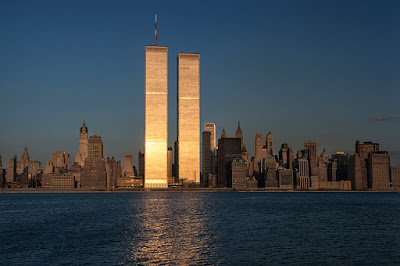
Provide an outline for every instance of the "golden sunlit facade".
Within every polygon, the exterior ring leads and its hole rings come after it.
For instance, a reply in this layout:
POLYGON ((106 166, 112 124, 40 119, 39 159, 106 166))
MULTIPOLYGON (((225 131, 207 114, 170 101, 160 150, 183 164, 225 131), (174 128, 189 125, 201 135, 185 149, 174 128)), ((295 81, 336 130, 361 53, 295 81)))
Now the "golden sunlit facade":
POLYGON ((168 72, 167 61, 168 50, 167 47, 155 46, 147 46, 145 49, 145 140, 144 144, 145 148, 145 177, 144 188, 167 188, 167 138, 168 134, 167 97, 168 93, 167 76, 168 72))
POLYGON ((199 62, 200 58, 199 54, 187 53, 178 54, 178 150, 178 163, 179 179, 189 182, 200 183, 200 77, 199 62))

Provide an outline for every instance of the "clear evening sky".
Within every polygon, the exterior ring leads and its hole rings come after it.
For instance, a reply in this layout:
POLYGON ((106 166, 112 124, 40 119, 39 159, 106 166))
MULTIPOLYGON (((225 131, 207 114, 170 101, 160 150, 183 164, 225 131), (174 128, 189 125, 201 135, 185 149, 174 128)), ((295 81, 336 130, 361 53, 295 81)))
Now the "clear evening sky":
POLYGON ((143 149, 144 121, 144 47, 154 43, 154 13, 158 14, 158 45, 168 46, 169 88, 169 147, 176 139, 176 93, 177 89, 176 60, 178 52, 200 52, 201 118, 202 131, 205 122, 216 122, 218 138, 224 127, 229 136, 234 136, 239 119, 249 155, 254 155, 255 132, 273 132, 274 148, 276 154, 284 141, 296 150, 303 148, 303 141, 317 140, 319 154, 324 146, 330 154, 339 151, 354 153, 354 140, 379 142, 383 150, 394 152, 392 162, 398 165, 400 120, 400 1, 188 1, 134 1, 82 1, 40 0, 25 1, 3 0, 0 4, 0 67, 1 113, 0 150, 5 168, 10 156, 17 154, 19 161, 26 144, 32 160, 40 160, 43 168, 55 150, 63 150, 71 154, 72 161, 78 149, 79 129, 85 119, 90 134, 101 134, 104 145, 104 155, 122 159, 125 154, 133 154, 136 162, 137 152, 143 149), (372 120, 378 116, 385 119, 372 120))

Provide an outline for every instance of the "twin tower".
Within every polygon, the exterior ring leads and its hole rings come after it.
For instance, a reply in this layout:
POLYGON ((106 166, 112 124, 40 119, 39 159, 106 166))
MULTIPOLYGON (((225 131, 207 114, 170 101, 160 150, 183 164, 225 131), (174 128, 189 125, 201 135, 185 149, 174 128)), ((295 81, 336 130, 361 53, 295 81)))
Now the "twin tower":
MULTIPOLYGON (((145 188, 168 188, 167 170, 169 162, 167 156, 168 140, 168 47, 156 46, 146 46, 145 51, 145 132, 144 137, 145 159, 145 165, 144 184, 145 188)), ((189 53, 180 53, 178 56, 178 65, 177 116, 177 144, 175 165, 177 177, 185 182, 194 183, 200 183, 200 70, 199 68, 200 58, 199 54, 189 53)))

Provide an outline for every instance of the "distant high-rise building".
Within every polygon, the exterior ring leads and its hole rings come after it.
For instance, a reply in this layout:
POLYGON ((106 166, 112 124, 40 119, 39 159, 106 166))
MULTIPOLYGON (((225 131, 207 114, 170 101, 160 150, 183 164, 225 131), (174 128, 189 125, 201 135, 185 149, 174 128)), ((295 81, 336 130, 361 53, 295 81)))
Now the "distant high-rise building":
POLYGON ((216 145, 217 145, 216 138, 216 127, 215 123, 205 123, 205 130, 203 131, 207 131, 211 133, 211 135, 210 139, 211 139, 210 143, 210 147, 211 151, 213 151, 217 148, 216 145))
POLYGON ((38 173, 40 169, 40 162, 38 161, 31 161, 29 156, 27 146, 25 146, 21 161, 17 161, 16 166, 16 173, 19 174, 24 174, 22 173, 28 174, 32 174, 34 175, 38 173))
POLYGON ((328 164, 328 181, 330 181, 334 182, 338 181, 337 174, 337 160, 331 160, 328 164))
POLYGON ((139 150, 138 157, 138 165, 139 171, 138 176, 143 177, 144 177, 145 170, 144 169, 145 164, 144 161, 145 160, 144 153, 141 153, 139 150))
POLYGON ((218 179, 217 183, 219 187, 231 187, 231 164, 234 159, 241 159, 242 153, 241 146, 241 142, 240 138, 229 138, 220 136, 222 137, 218 141, 218 179))
POLYGON ((0 169, 4 168, 2 166, 2 158, 0 154, 0 169))
POLYGON ((266 145, 267 155, 269 156, 273 156, 273 137, 271 132, 269 132, 266 136, 266 145))
POLYGON ((310 162, 306 159, 299 159, 297 160, 298 164, 298 169, 297 188, 300 189, 309 189, 310 185, 309 163, 310 162))
POLYGON ((211 138, 211 132, 207 131, 203 131, 202 134, 202 185, 207 186, 208 186, 208 177, 212 170, 212 160, 213 154, 211 150, 211 144, 210 146, 211 138))
POLYGON ((106 168, 106 164, 103 155, 103 144, 100 135, 93 135, 89 137, 88 144, 88 156, 85 160, 84 167, 81 174, 81 186, 84 188, 106 188, 107 182, 106 168))
POLYGON ((287 168, 288 158, 288 145, 287 143, 283 143, 279 152, 279 159, 281 166, 287 168))
POLYGON ((280 169, 278 170, 279 188, 282 189, 293 189, 293 171, 290 169, 280 169))
POLYGON ((54 173, 54 165, 52 161, 50 160, 51 161, 47 161, 46 167, 44 171, 45 174, 50 174, 54 173))
POLYGON ((293 167, 295 157, 293 149, 289 147, 287 153, 287 168, 292 170, 294 169, 294 165, 293 167))
POLYGON ((10 160, 8 166, 8 168, 6 174, 6 182, 12 182, 16 181, 16 175, 17 161, 17 157, 14 155, 10 160))
POLYGON ((378 143, 368 142, 364 142, 362 145, 357 139, 356 144, 356 153, 360 155, 360 157, 368 159, 368 154, 372 152, 378 152, 379 150, 379 145, 378 143))
POLYGON ((262 165, 262 159, 266 157, 265 150, 263 146, 263 140, 262 133, 256 133, 255 146, 256 150, 255 148, 254 168, 254 172, 259 173, 260 173, 263 166, 262 165))
POLYGON ((178 111, 177 110, 178 118, 178 147, 179 151, 178 164, 178 178, 191 183, 200 183, 200 67, 199 69, 200 58, 199 54, 187 53, 180 53, 178 56, 178 111))
POLYGON ((70 166, 70 154, 66 153, 63 151, 57 151, 52 154, 52 162, 54 167, 59 168, 60 172, 68 171, 70 166))
POLYGON ((173 154, 172 147, 168 147, 167 158, 167 172, 168 184, 171 184, 175 182, 173 175, 172 167, 173 165, 173 154))
POLYGON ((231 170, 232 172, 231 177, 232 175, 231 187, 235 189, 246 189, 247 187, 246 183, 247 179, 247 166, 245 161, 241 159, 234 159, 231 164, 231 170))
POLYGON ((144 188, 167 188, 167 151, 168 129, 168 117, 167 113, 168 107, 167 103, 168 89, 168 51, 167 47, 155 46, 146 46, 145 51, 145 139, 144 143, 145 149, 145 168, 145 175, 144 188))
POLYGON ((349 155, 344 153, 345 152, 337 152, 336 154, 332 154, 332 160, 336 160, 337 164, 337 168, 336 177, 337 181, 348 180, 347 177, 347 170, 349 162, 349 155))
POLYGON ((362 145, 357 139, 355 146, 356 150, 355 154, 350 157, 349 160, 347 172, 347 178, 351 181, 353 190, 365 190, 371 188, 371 184, 370 179, 368 173, 369 162, 368 161, 368 157, 370 153, 379 152, 379 144, 371 142, 364 142, 362 145))
POLYGON ((132 159, 132 155, 125 155, 125 157, 124 164, 125 162, 124 168, 125 176, 129 176, 134 174, 133 171, 132 159))
POLYGON ((78 163, 83 169, 85 160, 88 156, 88 129, 85 124, 85 121, 84 121, 82 126, 80 129, 79 151, 76 155, 75 158, 75 162, 78 163))
POLYGON ((309 142, 304 142, 304 150, 307 150, 308 152, 308 156, 310 168, 310 174, 313 175, 317 175, 317 146, 316 142, 307 141, 309 142))
POLYGON ((381 190, 386 191, 390 189, 390 159, 388 153, 383 151, 379 152, 373 152, 369 153, 368 158, 368 167, 369 187, 373 190, 381 190))
MULTIPOLYGON (((107 182, 107 189, 111 189, 117 186, 117 181, 121 176, 121 162, 115 160, 113 156, 110 160, 110 158, 107 158, 106 164, 107 182)), ((131 166, 132 164, 132 155, 127 155, 125 155, 125 171, 128 162, 128 168, 129 166, 129 156, 130 156, 131 162, 131 166)), ((131 176, 133 175, 133 170, 132 173, 127 174, 131 176)))

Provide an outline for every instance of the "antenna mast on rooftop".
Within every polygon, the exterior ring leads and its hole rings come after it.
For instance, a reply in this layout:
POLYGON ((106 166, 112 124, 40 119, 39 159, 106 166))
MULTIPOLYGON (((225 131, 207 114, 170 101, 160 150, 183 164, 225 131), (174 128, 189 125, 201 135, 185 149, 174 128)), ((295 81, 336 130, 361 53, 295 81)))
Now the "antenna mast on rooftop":
POLYGON ((157 46, 157 14, 155 14, 155 46, 157 46))

